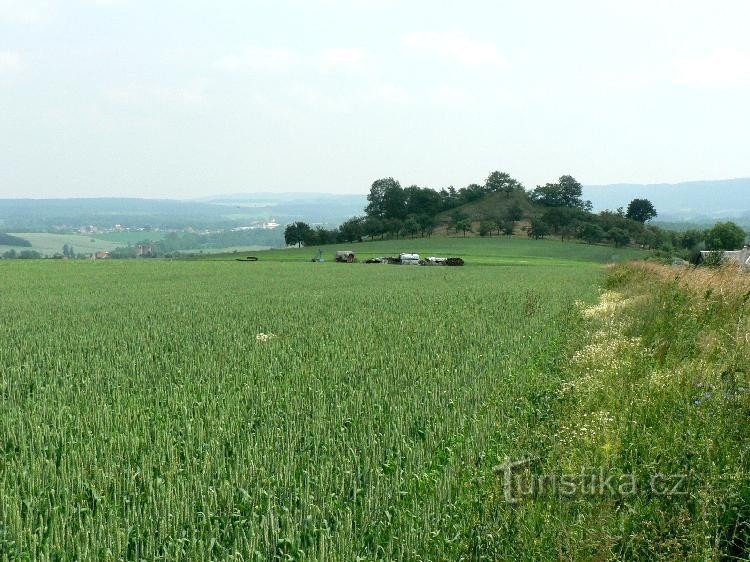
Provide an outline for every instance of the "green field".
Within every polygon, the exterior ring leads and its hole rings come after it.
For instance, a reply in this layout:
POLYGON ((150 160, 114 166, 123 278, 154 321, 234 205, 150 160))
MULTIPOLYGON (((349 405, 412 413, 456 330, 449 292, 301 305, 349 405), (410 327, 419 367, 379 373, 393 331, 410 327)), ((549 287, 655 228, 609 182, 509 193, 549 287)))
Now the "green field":
MULTIPOLYGON (((461 256, 470 266, 485 265, 550 265, 569 266, 614 263, 646 256, 646 252, 631 248, 616 248, 606 245, 592 245, 554 240, 533 240, 526 237, 490 237, 486 238, 470 237, 436 237, 420 238, 331 245, 299 249, 295 248, 272 250, 257 255, 264 261, 292 262, 309 261, 318 255, 318 249, 322 250, 325 261, 333 261, 336 250, 351 250, 355 252, 359 261, 364 262, 367 258, 383 256, 396 256, 400 253, 419 253, 422 257, 435 256, 461 256)), ((237 257, 229 254, 218 254, 211 259, 224 259, 237 257)))
POLYGON ((123 232, 118 232, 98 233, 95 235, 97 239, 117 243, 118 246, 124 246, 136 244, 148 240, 154 242, 162 239, 166 236, 167 232, 163 231, 125 231, 123 232))
MULTIPOLYGON (((580 559, 581 550, 564 541, 598 525, 585 508, 571 514, 568 507, 522 509, 504 502, 496 466, 504 460, 549 450, 549 428, 560 413, 559 387, 569 374, 569 358, 587 336, 580 304, 597 302, 604 262, 638 253, 603 247, 520 240, 434 239, 352 245, 364 256, 408 250, 465 257, 466 268, 310 263, 311 249, 262 252, 255 264, 213 260, 49 261, 0 261, 4 305, 0 309, 0 463, 0 559, 9 560, 487 560, 554 557, 580 559)), ((604 552, 625 552, 602 542, 604 552)))
POLYGON ((72 246, 76 254, 89 254, 101 251, 110 251, 122 245, 122 244, 112 241, 104 240, 87 235, 75 234, 28 233, 17 233, 13 235, 26 239, 32 244, 31 248, 25 247, 0 246, 0 253, 9 250, 13 248, 17 251, 30 250, 34 250, 44 255, 49 256, 56 254, 62 254, 63 246, 67 244, 72 246))

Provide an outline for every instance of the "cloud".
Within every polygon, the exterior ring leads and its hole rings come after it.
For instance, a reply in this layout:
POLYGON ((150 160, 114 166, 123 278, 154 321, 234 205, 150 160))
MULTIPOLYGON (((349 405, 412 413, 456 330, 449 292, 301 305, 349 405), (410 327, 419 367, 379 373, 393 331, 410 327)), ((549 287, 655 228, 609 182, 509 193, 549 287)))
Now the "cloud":
POLYGON ((232 72, 251 70, 260 70, 280 72, 299 67, 322 70, 343 69, 352 69, 359 68, 366 59, 366 52, 358 48, 330 48, 324 49, 314 54, 304 55, 295 50, 284 48, 276 48, 249 46, 236 53, 228 55, 217 61, 216 66, 221 69, 232 72))
POLYGON ((154 101, 171 105, 194 106, 204 103, 207 99, 201 87, 193 86, 172 87, 168 86, 148 84, 133 84, 110 88, 106 91, 106 95, 111 101, 122 104, 140 104, 154 101))
POLYGON ((15 72, 21 70, 24 66, 22 58, 18 53, 11 51, 0 51, 0 73, 15 72))
POLYGON ((363 62, 366 58, 366 54, 364 50, 357 48, 332 48, 322 50, 319 55, 319 59, 323 66, 328 68, 342 66, 356 66, 363 62))
POLYGON ((404 104, 410 102, 410 95, 405 89, 397 85, 391 84, 380 84, 372 89, 369 93, 368 98, 372 100, 381 101, 392 103, 404 104))
POLYGON ((257 69, 277 71, 282 71, 294 66, 300 62, 300 57, 296 52, 289 49, 250 46, 237 53, 228 55, 224 57, 217 62, 217 66, 223 70, 232 71, 236 71, 257 69))
POLYGON ((52 7, 50 2, 42 0, 0 0, 0 22, 4 22, 28 24, 34 24, 48 19, 52 11, 52 7))
POLYGON ((433 91, 431 97, 435 102, 446 105, 456 105, 463 106, 468 104, 471 98, 465 89, 452 86, 443 85, 437 88, 433 91))
POLYGON ((490 43, 477 41, 459 33, 427 32, 412 32, 402 36, 401 40, 403 45, 412 50, 431 52, 443 58, 459 64, 470 66, 505 66, 506 62, 494 44, 490 43))
POLYGON ((724 48, 715 50, 705 55, 678 61, 676 77, 679 82, 694 86, 710 88, 729 88, 750 85, 750 53, 742 52, 732 48, 724 48))

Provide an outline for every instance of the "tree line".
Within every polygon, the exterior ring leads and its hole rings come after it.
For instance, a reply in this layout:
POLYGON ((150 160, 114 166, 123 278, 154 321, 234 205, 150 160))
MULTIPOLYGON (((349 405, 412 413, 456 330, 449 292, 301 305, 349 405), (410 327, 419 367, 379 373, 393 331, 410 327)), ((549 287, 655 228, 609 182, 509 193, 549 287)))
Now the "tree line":
POLYGON ((591 202, 583 199, 581 183, 570 175, 563 175, 556 181, 527 190, 522 183, 506 172, 494 171, 480 184, 472 184, 460 189, 449 187, 438 190, 414 185, 404 188, 396 179, 389 177, 376 180, 369 190, 364 216, 351 218, 336 228, 314 227, 300 221, 287 225, 284 234, 287 245, 308 246, 376 239, 423 236, 430 237, 439 223, 457 235, 477 234, 481 236, 512 235, 521 231, 519 222, 524 221, 523 231, 530 237, 537 239, 556 236, 562 240, 577 239, 590 244, 610 243, 616 246, 635 244, 645 248, 694 254, 702 249, 726 250, 741 246, 747 234, 734 223, 722 223, 709 230, 678 233, 649 224, 658 214, 650 200, 639 198, 633 199, 626 207, 594 213, 591 202), (486 199, 493 195, 494 204, 476 216, 470 216, 460 207, 486 199))

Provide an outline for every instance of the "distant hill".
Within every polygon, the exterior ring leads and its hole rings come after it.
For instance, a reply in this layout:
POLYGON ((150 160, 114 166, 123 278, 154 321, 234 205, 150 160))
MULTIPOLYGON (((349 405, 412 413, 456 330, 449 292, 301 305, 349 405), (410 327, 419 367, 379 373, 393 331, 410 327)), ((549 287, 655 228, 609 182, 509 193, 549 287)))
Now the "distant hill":
POLYGON ((350 194, 308 193, 262 193, 243 193, 213 196, 199 199, 200 202, 230 206, 258 214, 263 214, 273 218, 286 217, 296 220, 303 220, 310 223, 336 225, 351 217, 362 215, 367 204, 366 195, 350 194))
POLYGON ((101 225, 109 225, 120 224, 124 226, 142 227, 147 225, 168 228, 182 228, 186 226, 205 227, 223 223, 228 225, 232 222, 228 215, 233 211, 225 206, 196 202, 131 198, 72 198, 68 199, 0 199, 0 229, 5 230, 30 231, 64 225, 77 226, 90 224, 101 225))
POLYGON ((711 223, 718 219, 736 218, 741 222, 750 223, 750 177, 737 179, 708 181, 695 181, 672 184, 627 184, 593 185, 584 187, 584 198, 592 201, 595 211, 625 207, 634 198, 647 198, 653 203, 659 214, 658 221, 711 223))
POLYGON ((0 231, 42 231, 58 227, 77 227, 85 225, 136 227, 150 226, 155 228, 180 229, 188 227, 199 228, 228 228, 245 225, 258 220, 276 219, 282 225, 297 220, 334 226, 355 215, 362 214, 366 203, 365 195, 307 194, 276 194, 261 193, 226 195, 190 201, 129 198, 14 199, 0 199, 0 231))

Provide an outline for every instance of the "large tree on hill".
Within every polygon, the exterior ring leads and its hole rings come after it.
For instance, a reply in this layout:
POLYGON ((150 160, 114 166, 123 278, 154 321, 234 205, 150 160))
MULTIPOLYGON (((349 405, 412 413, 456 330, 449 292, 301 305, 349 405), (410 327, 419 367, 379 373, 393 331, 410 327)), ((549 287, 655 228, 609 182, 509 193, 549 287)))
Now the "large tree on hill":
POLYGON ((418 215, 426 214, 433 216, 440 212, 442 205, 441 197, 439 193, 432 189, 428 188, 422 188, 414 185, 404 189, 406 199, 405 203, 407 216, 411 214, 418 215))
POLYGON ((404 219, 407 213, 406 202, 406 193, 396 181, 396 185, 387 185, 383 194, 383 211, 386 217, 391 218, 404 219))
POLYGON ((741 249, 746 240, 746 234, 743 229, 733 222, 730 221, 726 222, 720 222, 706 232, 705 239, 707 249, 715 251, 728 251, 741 249))
POLYGON ((523 185, 509 174, 504 172, 494 171, 488 177, 485 182, 485 191, 492 193, 503 193, 510 194, 516 192, 523 192, 524 190, 523 185))
POLYGON ((565 175, 560 177, 557 183, 548 183, 543 186, 537 186, 530 195, 530 199, 535 203, 551 207, 566 207, 590 210, 591 206, 591 202, 582 200, 582 185, 570 175, 565 175))
POLYGON ((389 218, 386 211, 386 194, 390 193, 392 197, 393 191, 402 191, 400 183, 392 177, 379 179, 374 181, 367 197, 368 203, 365 211, 368 216, 372 216, 380 218, 389 218))
POLYGON ((626 214, 625 213, 626 218, 642 223, 644 223, 656 217, 657 213, 652 203, 647 199, 636 198, 632 200, 628 206, 626 214))
POLYGON ((297 244, 300 248, 305 241, 305 237, 309 239, 309 232, 311 229, 307 223, 300 221, 287 225, 284 232, 285 244, 289 246, 297 244))

